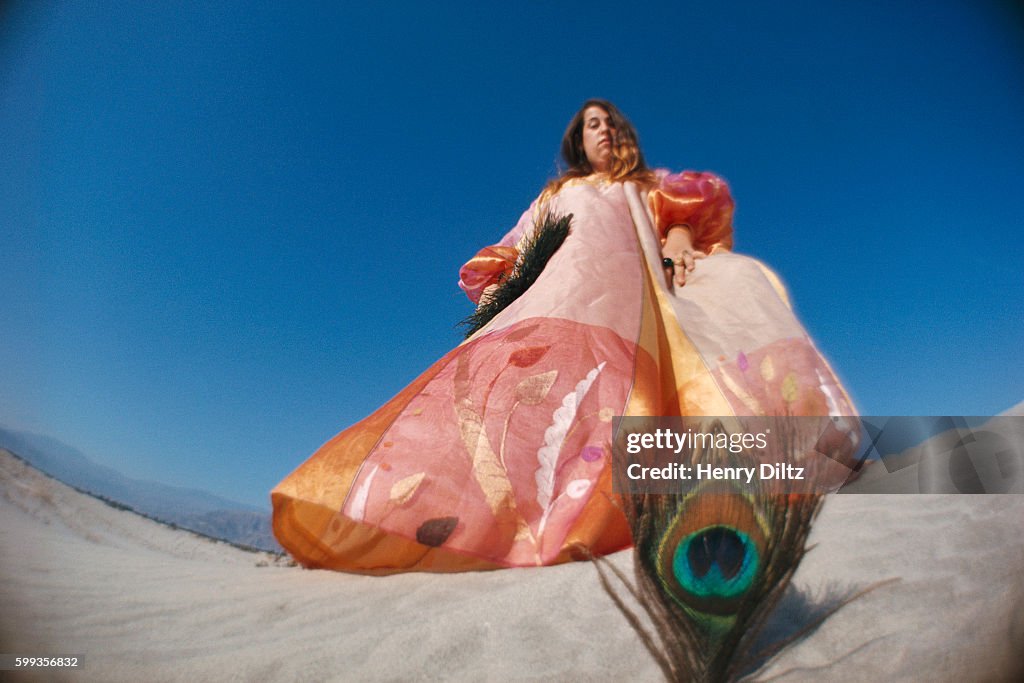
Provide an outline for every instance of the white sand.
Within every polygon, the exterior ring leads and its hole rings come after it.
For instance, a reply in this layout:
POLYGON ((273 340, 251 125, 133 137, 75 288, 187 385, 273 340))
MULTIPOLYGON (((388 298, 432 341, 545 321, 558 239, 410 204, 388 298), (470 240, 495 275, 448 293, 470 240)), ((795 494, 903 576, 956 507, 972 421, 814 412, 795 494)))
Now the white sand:
MULTIPOLYGON (((15 680, 119 681, 520 680, 661 680, 660 671, 599 584, 594 566, 584 563, 549 568, 452 575, 417 574, 375 578, 273 565, 272 556, 246 552, 176 531, 75 492, 0 451, 0 653, 41 655, 84 654, 82 670, 36 676, 1 674, 15 680)), ((785 630, 808 599, 843 595, 885 579, 899 577, 847 606, 761 671, 758 678, 785 681, 956 681, 1013 680, 1024 654, 1024 496, 847 496, 830 498, 811 538, 817 545, 801 567, 773 626, 785 630)), ((630 552, 612 558, 619 567, 630 569, 630 552)))

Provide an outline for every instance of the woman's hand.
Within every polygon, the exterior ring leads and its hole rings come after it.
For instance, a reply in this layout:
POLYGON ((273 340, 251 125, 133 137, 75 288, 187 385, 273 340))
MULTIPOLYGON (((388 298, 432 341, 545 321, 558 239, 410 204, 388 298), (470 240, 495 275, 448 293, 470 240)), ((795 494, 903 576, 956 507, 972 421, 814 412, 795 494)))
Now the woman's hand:
POLYGON ((673 282, 678 286, 685 286, 687 274, 694 270, 696 260, 706 258, 707 253, 693 249, 689 225, 673 225, 668 229, 665 241, 662 247, 663 265, 665 265, 666 278, 670 287, 673 282))

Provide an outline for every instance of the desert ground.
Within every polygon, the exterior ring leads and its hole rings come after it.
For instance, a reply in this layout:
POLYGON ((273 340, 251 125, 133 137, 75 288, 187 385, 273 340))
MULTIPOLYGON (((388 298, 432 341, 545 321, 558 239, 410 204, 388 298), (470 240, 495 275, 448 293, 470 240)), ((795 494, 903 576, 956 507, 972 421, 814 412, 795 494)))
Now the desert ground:
MULTIPOLYGON (((663 680, 659 668, 602 587, 592 563, 450 575, 420 574, 372 577, 302 569, 277 556, 243 550, 168 527, 73 490, 2 451, 0 463, 0 653, 23 655, 83 655, 79 670, 3 673, 9 680, 126 681, 382 681, 435 680, 482 681, 663 680)), ((770 681, 1016 681, 1024 654, 1024 495, 835 495, 828 499, 812 533, 813 546, 768 628, 768 638, 789 635, 848 596, 875 585, 755 672, 752 679, 770 681)), ((631 550, 611 557, 615 565, 631 573, 631 550)))

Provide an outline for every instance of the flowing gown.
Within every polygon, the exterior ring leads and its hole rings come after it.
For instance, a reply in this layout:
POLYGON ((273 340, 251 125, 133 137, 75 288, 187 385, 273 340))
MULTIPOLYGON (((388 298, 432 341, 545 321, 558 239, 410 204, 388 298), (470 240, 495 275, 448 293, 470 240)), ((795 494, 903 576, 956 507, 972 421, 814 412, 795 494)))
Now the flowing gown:
POLYGON ((460 285, 474 301, 515 263, 519 245, 544 212, 573 215, 571 232, 528 291, 374 413, 330 440, 272 491, 274 533, 282 545, 304 566, 373 573, 414 570, 447 571, 554 564, 575 558, 578 545, 600 555, 630 546, 630 530, 612 492, 611 449, 613 416, 710 415, 853 415, 849 399, 792 311, 779 278, 756 260, 731 252, 733 202, 725 182, 713 174, 686 172, 659 175, 659 185, 647 192, 633 183, 584 179, 569 181, 554 197, 535 202, 499 244, 484 249, 462 268, 460 285), (689 276, 684 288, 668 287, 662 266, 659 239, 676 222, 691 225, 694 247, 709 253, 689 276))

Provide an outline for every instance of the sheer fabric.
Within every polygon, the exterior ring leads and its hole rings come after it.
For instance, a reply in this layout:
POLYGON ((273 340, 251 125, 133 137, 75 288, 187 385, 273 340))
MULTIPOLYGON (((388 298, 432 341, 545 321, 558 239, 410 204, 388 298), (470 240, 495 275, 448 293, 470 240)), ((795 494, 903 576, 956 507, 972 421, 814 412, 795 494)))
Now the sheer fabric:
POLYGON ((330 440, 272 491, 274 532, 282 545, 305 566, 377 573, 411 570, 445 571, 554 564, 572 559, 579 544, 600 555, 629 546, 630 533, 610 487, 613 415, 853 415, 849 399, 791 310, 780 280, 757 260, 731 253, 733 201, 725 182, 711 173, 660 174, 660 185, 647 193, 632 183, 573 180, 543 204, 535 202, 499 244, 483 249, 460 270, 460 285, 474 302, 515 263, 519 245, 544 211, 573 215, 572 231, 530 290, 373 414, 330 440), (708 252, 682 288, 666 286, 658 239, 677 222, 690 225, 695 248, 708 252))

